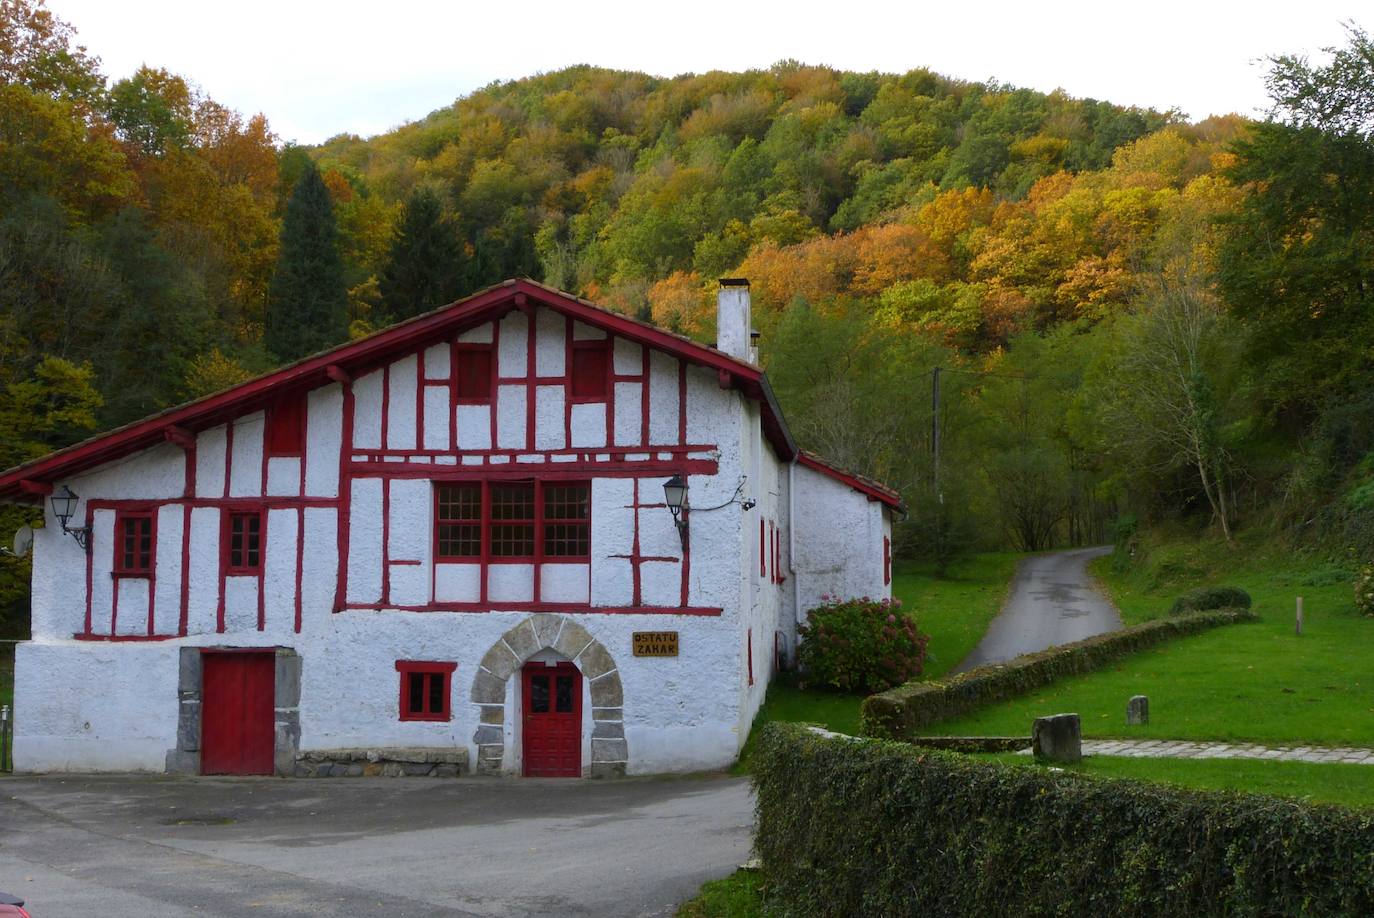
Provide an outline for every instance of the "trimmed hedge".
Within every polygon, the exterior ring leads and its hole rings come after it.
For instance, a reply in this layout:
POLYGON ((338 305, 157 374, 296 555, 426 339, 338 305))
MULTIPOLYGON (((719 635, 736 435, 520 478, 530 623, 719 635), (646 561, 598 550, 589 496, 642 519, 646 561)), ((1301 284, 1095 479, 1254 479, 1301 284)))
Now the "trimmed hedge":
POLYGON ((1250 794, 1209 792, 980 761, 901 743, 820 736, 801 725, 776 722, 764 726, 753 766, 758 822, 757 839, 769 914, 788 916, 1016 915, 1259 916, 1374 914, 1374 813, 1250 794))
POLYGON ((943 681, 909 683, 865 699, 861 708, 861 730, 867 736, 911 740, 922 727, 996 702, 1021 695, 1067 676, 1094 671, 1125 656, 1175 638, 1194 634, 1222 625, 1259 620, 1255 614, 1242 608, 1189 614, 1157 620, 1016 658, 1008 663, 983 666, 943 681))
POLYGON ((1231 608, 1250 609, 1252 602, 1251 598, 1245 590, 1237 587, 1207 587, 1192 590, 1179 596, 1170 609, 1170 615, 1177 615, 1189 612, 1214 610, 1231 608))

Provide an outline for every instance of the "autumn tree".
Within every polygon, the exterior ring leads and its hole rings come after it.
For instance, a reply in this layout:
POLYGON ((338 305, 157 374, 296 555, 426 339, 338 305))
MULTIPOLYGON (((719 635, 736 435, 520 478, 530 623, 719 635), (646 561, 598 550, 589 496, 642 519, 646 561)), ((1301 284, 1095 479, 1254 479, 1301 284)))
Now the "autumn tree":
POLYGON ((291 361, 345 340, 347 329, 347 292, 343 278, 343 268, 337 246, 337 232, 329 194, 318 170, 312 166, 305 170, 294 188, 285 213, 280 240, 280 253, 269 291, 265 340, 269 350, 281 361, 291 361))

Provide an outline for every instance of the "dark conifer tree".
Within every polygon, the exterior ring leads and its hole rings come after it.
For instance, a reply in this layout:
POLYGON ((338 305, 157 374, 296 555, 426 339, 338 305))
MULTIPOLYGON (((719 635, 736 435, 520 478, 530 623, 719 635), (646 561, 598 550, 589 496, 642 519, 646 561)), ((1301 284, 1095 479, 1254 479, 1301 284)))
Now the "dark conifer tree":
POLYGON ((456 228, 445 215, 440 197, 432 188, 423 186, 416 189, 405 202, 386 265, 379 281, 384 308, 395 319, 408 318, 449 303, 466 292, 464 254, 456 228))
POLYGON ((272 354, 282 361, 293 360, 341 342, 347 337, 347 291, 337 241, 337 229, 328 190, 313 162, 303 173, 294 188, 287 206, 281 233, 279 257, 268 295, 265 343, 272 354))

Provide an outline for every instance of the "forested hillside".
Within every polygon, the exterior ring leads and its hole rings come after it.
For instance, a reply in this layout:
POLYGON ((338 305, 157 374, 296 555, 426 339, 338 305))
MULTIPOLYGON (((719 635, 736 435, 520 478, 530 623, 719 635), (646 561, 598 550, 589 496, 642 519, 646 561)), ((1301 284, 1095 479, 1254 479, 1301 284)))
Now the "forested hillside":
MULTIPOLYGON (((976 544, 1030 548, 1108 538, 1112 520, 1176 519, 1226 535, 1247 524, 1374 548, 1374 55, 1357 28, 1330 66, 1279 57, 1269 63, 1273 118, 1259 124, 1234 116, 1202 120, 914 71, 904 74, 852 73, 784 61, 765 71, 661 77, 581 67, 488 86, 419 121, 370 139, 341 135, 314 149, 282 145, 263 116, 235 113, 196 90, 194 78, 149 67, 114 82, 38 0, 0 1, 0 466, 14 463, 516 275, 525 275, 710 341, 716 278, 750 278, 764 360, 800 441, 841 463, 901 486, 914 510, 901 538, 905 552, 946 555, 976 544), (940 463, 932 463, 932 384, 940 371, 940 463)), ((12 595, 22 570, 5 560, 12 595)))

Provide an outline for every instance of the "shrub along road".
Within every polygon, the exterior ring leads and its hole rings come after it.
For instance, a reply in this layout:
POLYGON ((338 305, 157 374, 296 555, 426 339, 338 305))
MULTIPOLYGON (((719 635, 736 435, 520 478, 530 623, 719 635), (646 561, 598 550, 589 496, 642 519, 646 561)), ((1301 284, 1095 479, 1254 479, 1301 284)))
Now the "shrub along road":
POLYGON ((1006 661, 1015 657, 1118 629, 1123 625, 1114 604, 1099 592, 1087 570, 1089 561, 1111 553, 1111 547, 1096 547, 1030 557, 1023 560, 1018 567, 1007 601, 981 641, 953 672, 963 672, 981 665, 1006 661))

